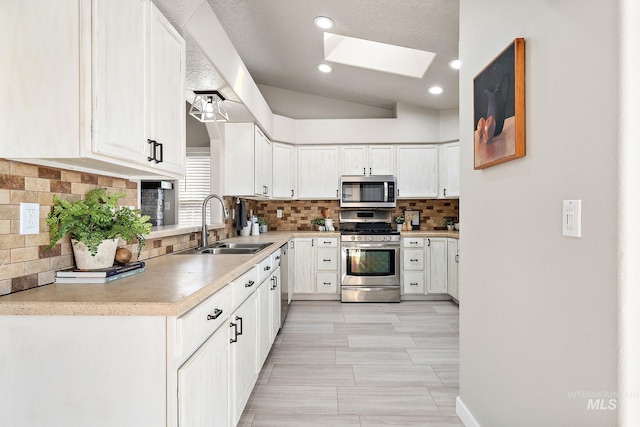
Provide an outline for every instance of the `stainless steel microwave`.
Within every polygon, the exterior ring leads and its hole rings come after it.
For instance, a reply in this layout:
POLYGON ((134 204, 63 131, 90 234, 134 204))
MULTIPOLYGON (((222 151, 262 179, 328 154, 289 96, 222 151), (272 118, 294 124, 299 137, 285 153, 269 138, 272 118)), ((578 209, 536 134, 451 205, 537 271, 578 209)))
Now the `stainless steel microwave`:
POLYGON ((341 195, 340 204, 340 208, 396 208, 396 180, 395 176, 386 175, 374 176, 346 175, 341 177, 340 182, 341 195))

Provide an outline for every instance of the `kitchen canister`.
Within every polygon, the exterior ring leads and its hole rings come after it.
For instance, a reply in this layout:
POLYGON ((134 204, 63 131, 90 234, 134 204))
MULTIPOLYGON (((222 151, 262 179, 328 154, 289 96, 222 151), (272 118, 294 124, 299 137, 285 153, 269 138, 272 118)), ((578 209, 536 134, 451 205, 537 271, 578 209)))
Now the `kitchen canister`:
POLYGON ((258 223, 257 222, 253 222, 251 225, 251 235, 252 235, 256 236, 260 234, 259 227, 260 227, 258 223))
POLYGON ((251 229, 252 225, 250 222, 240 231, 240 235, 243 236, 249 236, 251 233, 251 229))

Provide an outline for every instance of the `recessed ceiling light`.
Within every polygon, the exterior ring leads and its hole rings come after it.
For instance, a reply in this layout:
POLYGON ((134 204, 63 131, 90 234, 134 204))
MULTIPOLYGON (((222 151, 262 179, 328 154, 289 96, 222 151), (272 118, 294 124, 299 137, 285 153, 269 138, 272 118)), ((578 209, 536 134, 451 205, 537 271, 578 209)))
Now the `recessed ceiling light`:
POLYGON ((444 91, 442 87, 438 86, 433 86, 427 89, 430 94, 438 95, 443 93, 444 91))
POLYGON ((314 18, 314 22, 316 26, 322 29, 330 29, 334 27, 334 21, 331 19, 327 17, 321 16, 314 18))
POLYGON ((449 66, 453 69, 457 69, 456 70, 460 69, 461 65, 461 61, 458 59, 454 59, 449 62, 449 66))
POLYGON ((316 68, 318 69, 318 71, 325 73, 330 73, 334 70, 333 69, 329 64, 323 63, 319 63, 316 68))

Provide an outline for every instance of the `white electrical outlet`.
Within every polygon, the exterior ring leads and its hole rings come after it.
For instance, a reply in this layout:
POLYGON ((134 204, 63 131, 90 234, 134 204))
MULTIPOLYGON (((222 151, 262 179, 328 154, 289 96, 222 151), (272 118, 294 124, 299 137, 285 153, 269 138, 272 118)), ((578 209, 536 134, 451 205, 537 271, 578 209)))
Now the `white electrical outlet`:
POLYGON ((277 218, 282 218, 283 216, 283 210, 281 209, 277 209, 277 218))
POLYGON ((164 206, 164 210, 167 211, 171 209, 171 202, 167 201, 165 201, 164 206))
POLYGON ((20 203, 20 234, 37 234, 40 232, 39 227, 39 211, 40 205, 37 203, 20 203))

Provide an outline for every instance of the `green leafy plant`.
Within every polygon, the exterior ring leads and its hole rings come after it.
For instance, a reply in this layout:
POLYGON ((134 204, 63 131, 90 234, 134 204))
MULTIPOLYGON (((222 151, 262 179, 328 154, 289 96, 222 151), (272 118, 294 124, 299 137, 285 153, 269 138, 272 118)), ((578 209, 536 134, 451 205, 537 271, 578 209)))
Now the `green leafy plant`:
POLYGON ((141 215, 139 210, 126 207, 117 207, 117 202, 126 195, 119 193, 107 193, 106 188, 98 188, 88 192, 84 199, 73 202, 62 199, 55 195, 53 199, 54 205, 46 221, 50 231, 50 243, 47 247, 48 250, 68 234, 73 238, 85 244, 93 256, 97 254, 98 247, 103 240, 119 237, 127 241, 138 240, 138 257, 145 243, 145 235, 149 234, 151 229, 150 216, 141 215))
POLYGON ((403 224, 405 221, 405 217, 401 215, 394 217, 394 222, 397 224, 403 224))
POLYGON ((312 225, 323 226, 325 225, 325 219, 323 218, 316 218, 311 221, 312 225))
POLYGON ((454 225, 454 221, 453 218, 447 217, 445 217, 443 221, 444 225, 447 226, 452 226, 454 225))
POLYGON ((262 226, 266 225, 266 219, 265 221, 264 217, 258 217, 257 220, 259 225, 262 226))

